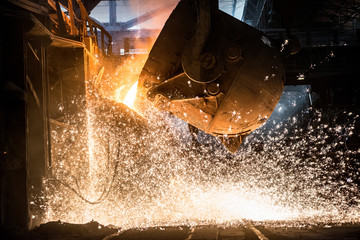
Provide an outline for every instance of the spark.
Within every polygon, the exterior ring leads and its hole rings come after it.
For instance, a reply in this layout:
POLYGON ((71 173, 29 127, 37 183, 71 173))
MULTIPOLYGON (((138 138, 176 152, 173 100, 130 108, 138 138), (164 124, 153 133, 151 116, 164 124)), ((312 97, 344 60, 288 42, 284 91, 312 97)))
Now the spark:
MULTIPOLYGON (((44 179, 43 205, 44 213, 40 218, 44 222, 61 220, 65 222, 84 223, 95 220, 104 225, 112 224, 123 229, 138 227, 177 225, 221 224, 234 221, 250 220, 257 221, 278 220, 296 222, 306 221, 313 223, 345 222, 358 221, 360 214, 360 199, 357 182, 360 166, 357 156, 359 150, 348 150, 343 146, 356 121, 348 121, 344 124, 313 122, 314 126, 302 127, 300 118, 293 117, 283 123, 271 120, 263 125, 275 123, 269 132, 262 127, 248 136, 245 145, 235 154, 229 155, 218 140, 210 136, 199 135, 199 139, 204 143, 196 146, 191 145, 192 137, 187 129, 187 124, 171 115, 156 109, 148 102, 144 102, 144 118, 138 119, 131 114, 132 110, 114 101, 114 95, 121 85, 109 83, 118 81, 118 76, 113 75, 113 79, 109 79, 108 88, 103 87, 104 96, 97 98, 93 96, 88 98, 86 109, 75 115, 65 116, 64 124, 51 123, 51 135, 52 179, 44 179)), ((128 97, 134 98, 137 85, 136 81, 128 91, 124 88, 117 91, 119 102, 127 102, 128 97)), ((126 71, 133 77, 138 75, 142 69, 131 65, 132 71, 126 71)), ((346 114, 349 119, 356 119, 358 115, 346 114)), ((125 75, 120 79, 128 81, 125 75)), ((319 111, 317 118, 323 118, 319 111)))

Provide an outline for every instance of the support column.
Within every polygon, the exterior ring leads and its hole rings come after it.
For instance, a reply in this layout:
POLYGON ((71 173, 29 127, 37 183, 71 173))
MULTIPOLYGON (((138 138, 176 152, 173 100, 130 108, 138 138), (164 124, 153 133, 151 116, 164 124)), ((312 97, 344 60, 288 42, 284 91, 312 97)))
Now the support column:
POLYGON ((29 226, 29 212, 27 188, 27 157, 26 136, 27 130, 26 109, 27 105, 26 101, 27 97, 26 88, 24 62, 25 57, 24 48, 24 36, 25 22, 0 14, 0 25, 3 32, 6 33, 6 37, 1 38, 0 44, 2 48, 0 56, 1 68, 2 76, 0 80, 0 114, 1 118, 0 135, 0 140, 1 144, 0 149, 1 170, 0 175, 0 213, 1 217, 0 226, 1 230, 10 233, 20 233, 27 230, 29 226))
POLYGON ((232 16, 235 17, 235 14, 237 6, 237 0, 233 0, 232 12, 232 16))
POLYGON ((116 0, 111 0, 113 1, 109 1, 109 24, 110 26, 114 26, 116 23, 116 0))

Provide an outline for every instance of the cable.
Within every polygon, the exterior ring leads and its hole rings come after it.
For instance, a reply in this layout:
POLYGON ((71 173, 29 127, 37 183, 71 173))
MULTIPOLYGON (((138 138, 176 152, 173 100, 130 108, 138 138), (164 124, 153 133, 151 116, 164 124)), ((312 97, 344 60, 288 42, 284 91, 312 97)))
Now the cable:
MULTIPOLYGON (((96 201, 91 201, 86 198, 80 193, 79 189, 78 190, 77 190, 69 185, 69 184, 61 180, 55 178, 51 178, 47 180, 50 182, 57 182, 61 184, 70 190, 74 193, 81 199, 87 203, 97 205, 95 204, 100 204, 103 200, 107 198, 113 186, 114 181, 116 176, 118 172, 119 161, 120 153, 120 142, 118 142, 118 149, 116 157, 117 157, 115 164, 114 172, 108 189, 106 191, 106 187, 105 185, 104 190, 100 196, 96 201)), ((79 188, 78 184, 76 179, 76 184, 78 188, 79 188)))

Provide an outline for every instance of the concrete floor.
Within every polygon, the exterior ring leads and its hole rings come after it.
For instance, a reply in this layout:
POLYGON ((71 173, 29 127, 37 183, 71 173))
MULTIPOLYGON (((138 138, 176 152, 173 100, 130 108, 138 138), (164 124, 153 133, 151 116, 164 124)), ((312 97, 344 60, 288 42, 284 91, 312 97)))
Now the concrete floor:
POLYGON ((209 225, 192 227, 184 226, 179 226, 155 227, 143 229, 131 229, 123 231, 121 229, 106 227, 101 225, 96 222, 92 222, 85 224, 73 224, 57 222, 50 222, 32 230, 26 233, 20 233, 9 235, 2 232, 1 239, 40 240, 81 240, 85 239, 94 240, 185 240, 291 240, 300 239, 313 240, 317 239, 326 240, 360 240, 360 224, 325 225, 321 226, 291 227, 287 226, 277 227, 271 227, 260 224, 250 223, 229 227, 224 227, 209 225))

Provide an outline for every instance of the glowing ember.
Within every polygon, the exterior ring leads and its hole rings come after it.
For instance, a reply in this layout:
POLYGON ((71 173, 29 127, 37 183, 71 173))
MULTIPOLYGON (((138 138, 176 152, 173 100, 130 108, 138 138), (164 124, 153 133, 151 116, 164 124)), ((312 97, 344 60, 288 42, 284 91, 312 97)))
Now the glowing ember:
POLYGON ((126 96, 123 102, 126 105, 131 108, 135 107, 134 106, 134 101, 135 103, 137 89, 138 81, 136 81, 132 86, 126 96))

